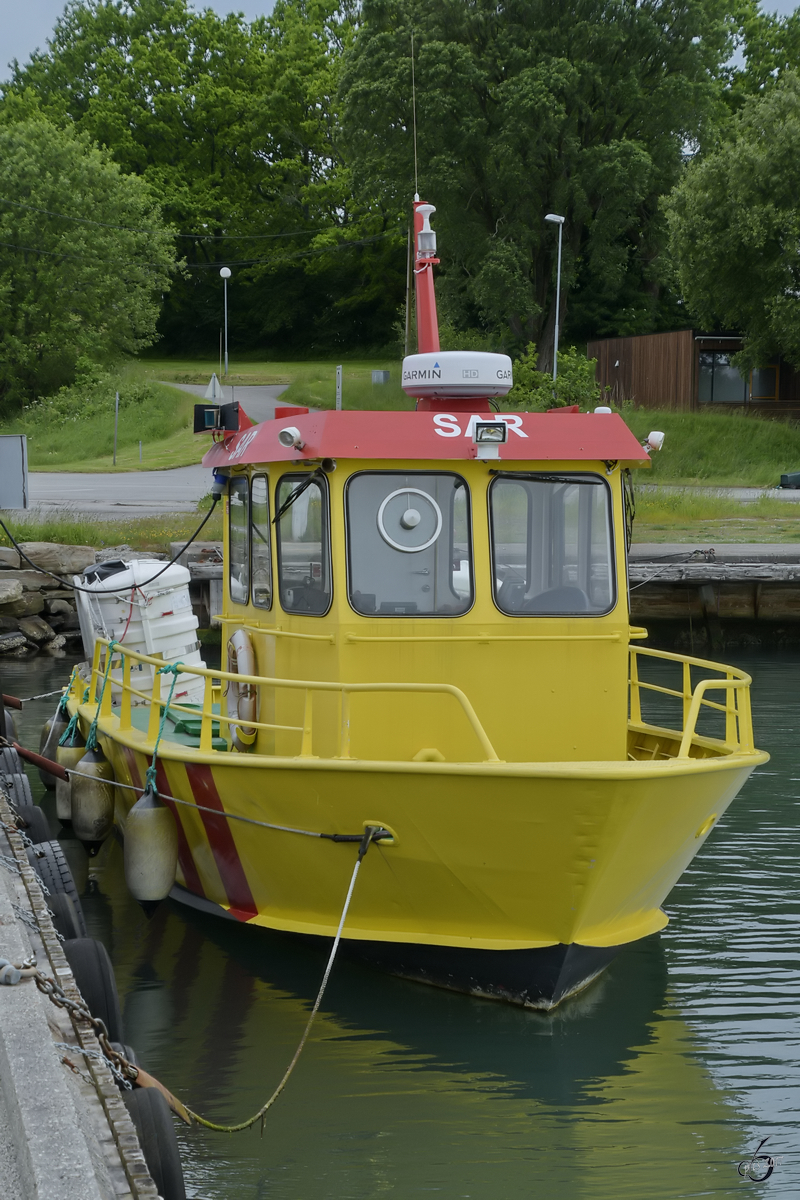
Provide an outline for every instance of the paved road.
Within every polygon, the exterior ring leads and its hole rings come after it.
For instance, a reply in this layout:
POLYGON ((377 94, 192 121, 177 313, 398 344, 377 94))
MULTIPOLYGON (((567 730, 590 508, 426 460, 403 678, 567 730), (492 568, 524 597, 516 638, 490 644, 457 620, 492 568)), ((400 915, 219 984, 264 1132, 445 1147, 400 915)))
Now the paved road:
POLYGON ((43 515, 64 514, 84 514, 104 519, 115 519, 156 515, 163 513, 195 511, 198 500, 210 490, 211 472, 199 464, 190 466, 159 471, 86 474, 54 472, 29 473, 29 492, 31 508, 43 515))
MULTIPOLYGON (((197 502, 210 488, 210 472, 199 465, 149 472, 143 471, 92 474, 57 472, 29 473, 29 492, 31 510, 45 515, 73 513, 103 519, 144 517, 166 513, 195 511, 197 502)), ((273 417, 276 402, 287 385, 223 388, 225 401, 237 399, 249 417, 256 423, 273 417)), ((170 385, 202 398, 206 389, 203 385, 170 385)))
MULTIPOLYGON (((239 386, 232 387, 223 384, 223 402, 238 401, 254 424, 274 417, 275 404, 288 385, 239 386)), ((208 385, 169 384, 172 386, 203 399, 208 385)))

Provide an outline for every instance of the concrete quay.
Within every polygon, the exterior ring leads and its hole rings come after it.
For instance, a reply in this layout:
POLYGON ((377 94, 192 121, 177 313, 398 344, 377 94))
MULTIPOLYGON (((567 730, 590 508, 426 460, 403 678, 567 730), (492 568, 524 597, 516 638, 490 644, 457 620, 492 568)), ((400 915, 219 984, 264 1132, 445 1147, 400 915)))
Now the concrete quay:
MULTIPOLYGON (((105 1061, 87 1054, 100 1054, 95 1034, 45 997, 30 979, 11 986, 0 986, 0 1196, 5 1200, 157 1200, 157 1189, 147 1169, 131 1119, 105 1061), (55 1043, 68 1043, 73 1049, 56 1048, 55 1043)), ((19 834, 12 830, 11 812, 4 796, 0 796, 0 912, 0 956, 19 964, 35 955, 39 971, 57 980, 71 1000, 80 1001, 80 996, 19 834)))
POLYGON ((681 649, 718 651, 727 646, 800 645, 800 544, 719 544, 654 543, 632 545, 629 558, 632 621, 650 629, 652 643, 681 649))

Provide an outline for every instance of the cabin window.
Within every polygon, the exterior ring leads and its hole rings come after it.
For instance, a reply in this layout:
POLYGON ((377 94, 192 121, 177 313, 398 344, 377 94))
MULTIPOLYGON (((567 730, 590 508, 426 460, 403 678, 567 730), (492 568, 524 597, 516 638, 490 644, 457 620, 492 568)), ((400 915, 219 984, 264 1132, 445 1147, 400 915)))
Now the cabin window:
POLYGON ((366 472, 353 476, 347 484, 346 499, 350 604, 359 614, 374 616, 453 616, 467 612, 473 603, 473 586, 469 494, 464 479, 452 473, 366 472))
POLYGON ((271 544, 268 480, 265 475, 254 475, 251 484, 250 511, 252 592, 252 603, 258 607, 270 609, 272 601, 271 544))
POLYGON ((287 612, 322 615, 329 610, 331 599, 330 541, 327 484, 322 474, 297 474, 285 475, 278 484, 276 500, 277 512, 278 579, 281 607, 287 612))
POLYGON ((494 595, 498 608, 508 615, 598 615, 609 612, 615 604, 615 589, 610 488, 600 476, 540 473, 498 477, 491 484, 489 493, 494 595))
POLYGON ((248 480, 244 478, 234 478, 230 480, 229 493, 229 590, 231 602, 247 605, 249 597, 248 499, 248 480))

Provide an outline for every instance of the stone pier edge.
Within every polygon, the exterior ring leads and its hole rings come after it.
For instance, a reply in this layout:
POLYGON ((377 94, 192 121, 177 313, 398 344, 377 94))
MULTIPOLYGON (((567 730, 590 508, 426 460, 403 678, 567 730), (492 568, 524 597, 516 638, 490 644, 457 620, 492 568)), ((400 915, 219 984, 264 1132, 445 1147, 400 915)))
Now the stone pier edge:
MULTIPOLYGON (((134 1200, 158 1200, 159 1193, 147 1167, 133 1123, 109 1068, 102 1058, 86 1057, 83 1064, 94 1083, 96 1093, 104 1111, 134 1200)), ((38 883, 38 876, 30 865, 19 833, 6 831, 6 837, 18 866, 20 874, 39 933, 51 967, 50 973, 70 999, 82 1004, 82 999, 52 922, 51 916, 38 883)), ((69 1015, 79 1045, 85 1050, 101 1053, 99 1042, 91 1027, 69 1015)), ((0 817, 11 829, 15 823, 5 795, 0 789, 0 817)), ((15 986, 36 986, 32 983, 15 986)))

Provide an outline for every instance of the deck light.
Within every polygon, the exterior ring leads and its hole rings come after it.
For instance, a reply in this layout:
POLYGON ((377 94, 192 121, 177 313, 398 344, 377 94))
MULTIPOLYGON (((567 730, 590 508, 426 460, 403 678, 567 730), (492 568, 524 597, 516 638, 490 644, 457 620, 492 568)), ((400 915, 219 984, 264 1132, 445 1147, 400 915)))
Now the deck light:
POLYGON ((291 448, 302 449, 304 445, 300 431, 295 427, 290 426, 285 428, 278 433, 278 440, 284 447, 291 448))
POLYGON ((502 421, 484 422, 476 421, 473 427, 473 442, 477 448, 477 457, 480 459, 499 458, 499 446, 507 442, 508 438, 508 425, 502 421))

